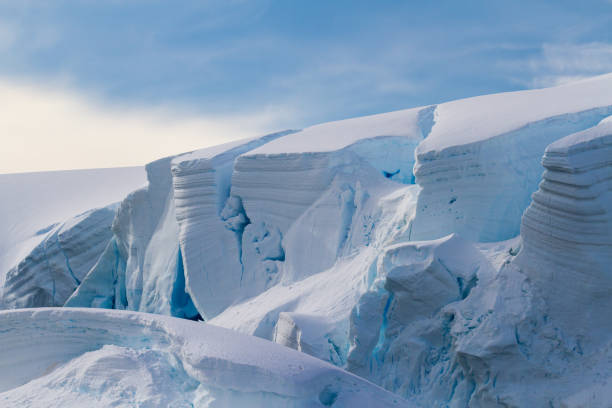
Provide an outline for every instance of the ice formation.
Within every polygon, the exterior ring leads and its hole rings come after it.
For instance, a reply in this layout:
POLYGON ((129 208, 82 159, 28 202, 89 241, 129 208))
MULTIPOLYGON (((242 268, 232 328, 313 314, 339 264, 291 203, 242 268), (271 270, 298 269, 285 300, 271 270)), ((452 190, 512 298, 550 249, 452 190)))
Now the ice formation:
MULTIPOLYGON (((102 208, 119 201, 127 194, 137 188, 145 182, 144 169, 139 167, 123 168, 80 170, 0 175, 0 190, 3 194, 0 203, 0 275, 0 298, 8 270, 14 269, 35 251, 39 251, 46 245, 42 242, 47 239, 47 244, 52 244, 53 239, 49 240, 49 232, 57 229, 61 223, 74 224, 73 218, 83 221, 83 216, 78 216, 95 208, 102 208)), ((52 273, 45 265, 33 265, 30 257, 30 266, 38 269, 40 273, 52 273)), ((86 229, 79 230, 87 234, 93 232, 86 229)), ((52 278, 39 277, 50 282, 52 278)), ((39 261, 47 258, 38 256, 39 261)), ((70 239, 80 239, 78 236, 70 239)))
POLYGON ((542 162, 546 170, 538 191, 533 196, 533 200, 523 217, 521 234, 524 244, 518 262, 541 292, 555 317, 566 323, 568 329, 589 341, 595 340, 601 336, 592 336, 594 330, 609 330, 611 326, 605 311, 609 309, 612 290, 612 115, 595 127, 566 137, 547 146, 542 162))
MULTIPOLYGON (((5 292, 6 307, 60 304, 69 295, 65 305, 134 310, 194 319, 269 340, 329 362, 381 386, 417 407, 550 406, 556 407, 609 406, 612 402, 612 339, 606 311, 610 309, 612 249, 612 74, 553 88, 483 96, 429 106, 323 124, 296 131, 283 132, 163 159, 147 165, 148 185, 128 195, 119 206, 110 233, 91 241, 86 221, 53 226, 17 274, 11 272, 5 292), (48 287, 56 274, 69 282, 56 300, 33 303, 35 287, 48 287), (85 252, 55 251, 54 236, 74 243, 60 246, 81 248, 80 242, 92 242, 85 252), (72 270, 53 266, 66 252, 72 270), (36 276, 30 289, 16 282, 36 276)), ((188 356, 135 350, 125 343, 114 342, 82 356, 76 366, 65 366, 31 386, 48 387, 60 378, 73 377, 78 363, 96 370, 107 361, 132 361, 136 370, 148 370, 147 361, 160 370, 149 377, 152 384, 181 364, 177 388, 195 383, 188 356)), ((308 386, 285 384, 274 392, 310 392, 308 386)), ((221 401, 229 395, 223 387, 205 392, 221 401)), ((17 387, 8 394, 12 398, 26 398, 17 387)), ((185 394, 199 399, 198 384, 185 394)), ((101 313, 99 322, 123 315, 101 313)), ((341 406, 330 391, 328 405, 341 406)))
POLYGON ((114 208, 104 208, 87 212, 48 230, 39 231, 38 235, 42 236, 41 242, 22 260, 6 274, 1 301, 5 307, 14 308, 49 306, 61 306, 81 283, 104 249, 111 236, 111 225, 115 216, 114 208))

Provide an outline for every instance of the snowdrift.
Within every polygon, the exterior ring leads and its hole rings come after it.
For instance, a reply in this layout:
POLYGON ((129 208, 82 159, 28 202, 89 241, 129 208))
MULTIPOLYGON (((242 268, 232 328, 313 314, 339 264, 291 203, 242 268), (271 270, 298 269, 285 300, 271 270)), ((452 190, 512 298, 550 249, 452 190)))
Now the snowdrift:
POLYGON ((400 398, 356 376, 309 356, 263 340, 242 335, 229 330, 170 317, 129 312, 88 309, 46 309, 0 311, 0 326, 3 332, 0 342, 0 402, 4 407, 126 406, 263 407, 352 407, 357 406, 408 407, 407 403, 400 398))

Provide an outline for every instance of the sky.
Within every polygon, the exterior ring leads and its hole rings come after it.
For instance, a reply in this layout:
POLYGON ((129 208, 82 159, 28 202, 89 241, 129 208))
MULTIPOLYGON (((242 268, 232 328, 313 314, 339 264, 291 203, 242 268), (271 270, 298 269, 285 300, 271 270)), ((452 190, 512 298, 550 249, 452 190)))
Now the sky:
POLYGON ((381 0, 377 1, 217 0, 184 1, 126 0, 0 0, 0 173, 139 165, 163 156, 288 128, 299 129, 316 123, 425 105, 489 93, 544 87, 612 71, 612 0, 418 1, 381 0))

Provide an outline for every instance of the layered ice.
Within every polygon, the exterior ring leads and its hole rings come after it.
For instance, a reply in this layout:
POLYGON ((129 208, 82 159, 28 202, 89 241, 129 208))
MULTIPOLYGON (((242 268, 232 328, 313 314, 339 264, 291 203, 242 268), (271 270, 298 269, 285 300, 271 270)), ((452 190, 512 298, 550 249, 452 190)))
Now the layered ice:
POLYGON ((164 158, 146 165, 148 185, 131 193, 121 202, 113 223, 113 236, 108 241, 104 252, 95 265, 88 273, 79 287, 66 303, 68 307, 101 307, 143 311, 196 319, 198 314, 185 290, 181 258, 179 254, 178 230, 172 193, 172 181, 170 171, 172 158, 164 158), (177 295, 182 301, 172 303, 177 295))
POLYGON ((409 406, 404 400, 356 376, 309 356, 269 342, 205 324, 168 317, 121 311, 109 311, 86 309, 30 309, 0 312, 0 324, 3 334, 0 338, 0 404, 5 407, 128 406, 253 407, 354 407, 358 406, 401 407, 409 406))
POLYGON ((173 200, 176 207, 176 218, 179 228, 179 239, 184 267, 187 289, 192 295, 196 305, 203 317, 209 318, 217 314, 232 303, 253 293, 257 288, 242 284, 243 267, 242 260, 242 237, 245 227, 251 222, 245 213, 240 197, 230 196, 232 172, 236 157, 265 143, 293 132, 287 131, 269 135, 251 140, 237 142, 194 152, 174 158, 172 166, 173 200))
MULTIPOLYGON (((130 194, 121 204, 112 225, 112 236, 100 240, 91 267, 66 305, 136 310, 196 319, 267 339, 337 365, 424 407, 556 406, 609 406, 606 388, 611 382, 612 346, 606 312, 609 308, 611 252, 610 119, 612 112, 612 74, 593 79, 549 89, 483 96, 436 105, 335 122, 233 143, 160 160, 147 166, 149 185, 130 194)), ((141 395, 165 382, 182 392, 167 391, 150 404, 168 404, 177 397, 209 402, 202 395, 213 395, 216 401, 238 403, 244 395, 200 380, 182 359, 159 350, 137 349, 118 341, 76 357, 75 363, 34 385, 42 389, 66 378, 88 378, 77 366, 122 371, 121 361, 129 361, 135 376, 147 378, 143 383, 118 382, 116 388, 86 382, 82 388, 119 396, 124 386, 141 395), (163 376, 170 366, 177 375, 170 380, 163 376)), ((326 387, 315 404, 340 404, 335 390, 326 387)), ((294 386, 284 382, 265 401, 275 403, 294 386)), ((10 393, 11 401, 29 401, 27 392, 10 393)), ((28 297, 11 288, 15 301, 28 297)), ((228 376, 240 376, 240 372, 230 369, 228 376)))
POLYGON ((40 241, 28 255, 7 272, 1 292, 0 305, 6 308, 13 308, 51 306, 61 306, 80 284, 103 251, 112 235, 111 225, 115 216, 115 207, 109 207, 86 212, 65 222, 40 231, 34 238, 40 241))
POLYGON ((0 174, 0 189, 2 196, 0 203, 0 287, 4 284, 5 274, 26 258, 35 248, 41 244, 47 232, 70 219, 94 208, 102 208, 120 201, 130 192, 144 184, 146 180, 143 167, 79 170, 13 174, 0 174))
POLYGON ((594 127, 558 140, 547 147, 542 162, 545 168, 541 184, 522 220, 521 235, 524 243, 517 262, 538 288, 546 301, 551 314, 564 329, 590 343, 602 337, 594 334, 600 330, 609 332, 610 322, 606 312, 611 308, 612 278, 612 115, 594 127))
POLYGON ((537 188, 541 175, 540 159, 545 147, 556 140, 572 133, 589 128, 612 113, 612 74, 553 88, 481 96, 437 105, 434 117, 435 122, 428 137, 416 148, 415 180, 423 189, 419 196, 417 212, 411 238, 417 240, 439 238, 456 231, 467 239, 488 242, 506 240, 519 234, 521 215, 530 202, 530 196, 537 188))

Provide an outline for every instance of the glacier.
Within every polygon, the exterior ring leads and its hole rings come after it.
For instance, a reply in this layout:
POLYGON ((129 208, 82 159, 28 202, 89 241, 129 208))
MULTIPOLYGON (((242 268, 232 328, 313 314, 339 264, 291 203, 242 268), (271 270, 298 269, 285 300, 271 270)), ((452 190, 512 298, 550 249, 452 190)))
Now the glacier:
MULTIPOLYGON (((97 343, 66 357, 74 360, 1 394, 14 406, 28 399, 32 389, 56 390, 40 398, 75 398, 75 384, 83 379, 85 390, 118 396, 128 388, 155 406, 184 398, 209 406, 280 404, 302 392, 323 398, 291 401, 299 406, 346 406, 335 392, 307 385, 282 383, 270 394, 251 393, 252 377, 245 381, 230 363, 192 368, 190 356, 130 342, 147 331, 141 321, 175 322, 177 318, 206 321, 173 323, 198 330, 233 330, 243 347, 253 341, 279 350, 296 349, 285 358, 296 362, 306 354, 333 365, 340 378, 362 378, 367 389, 392 405, 432 407, 551 407, 609 406, 612 402, 612 339, 606 312, 612 305, 612 73, 552 88, 488 95, 290 130, 160 159, 146 166, 148 184, 126 195, 120 203, 87 212, 45 228, 4 273, 2 308, 65 306, 80 309, 52 309, 55 318, 82 316, 78 328, 96 331, 108 320, 139 321, 122 340, 97 343), (126 361, 149 382, 148 386, 122 379, 116 389, 92 380, 82 366, 100 374, 101 366, 120 372, 126 361), (212 370, 227 367, 227 385, 211 384, 212 370), (165 395, 148 395, 146 389, 170 381, 165 395), (90 315, 82 307, 124 310, 90 315), (147 317, 133 312, 147 312, 166 317, 147 317), (204 382, 198 370, 209 370, 204 382)), ((356 399, 349 406, 380 406, 356 399)), ((6 320, 26 311, 6 311, 6 320)), ((260 359, 255 370, 268 370, 260 359)))

